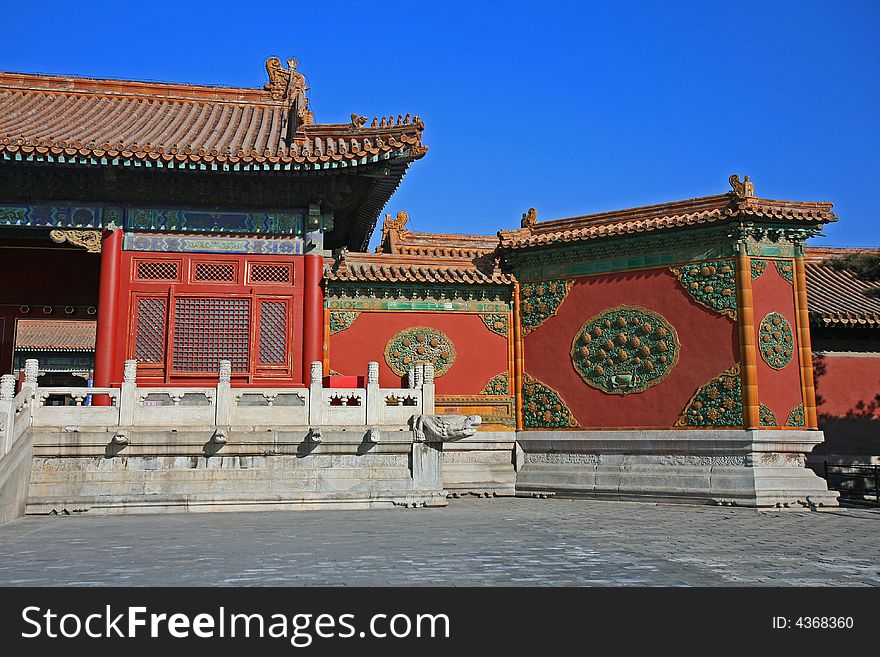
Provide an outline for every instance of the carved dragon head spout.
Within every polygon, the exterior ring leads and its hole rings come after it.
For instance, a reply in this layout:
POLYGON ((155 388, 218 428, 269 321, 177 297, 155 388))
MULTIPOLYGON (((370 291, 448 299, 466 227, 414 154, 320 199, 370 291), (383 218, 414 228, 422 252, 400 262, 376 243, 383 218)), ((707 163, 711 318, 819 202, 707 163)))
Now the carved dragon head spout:
POLYGON ((474 435, 483 421, 480 415, 419 415, 413 417, 412 426, 417 441, 432 442, 446 442, 460 440, 474 435))

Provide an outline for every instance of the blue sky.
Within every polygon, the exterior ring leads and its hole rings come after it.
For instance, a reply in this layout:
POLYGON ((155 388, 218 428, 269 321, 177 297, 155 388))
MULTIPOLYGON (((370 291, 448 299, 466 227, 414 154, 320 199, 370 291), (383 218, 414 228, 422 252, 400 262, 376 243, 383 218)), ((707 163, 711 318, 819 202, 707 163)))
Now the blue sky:
POLYGON ((750 174, 760 197, 833 202, 842 221, 826 230, 825 245, 880 246, 874 202, 880 178, 880 0, 589 2, 313 2, 175 2, 54 2, 6 3, 0 9, 0 70, 251 86, 265 83, 264 58, 296 56, 310 85, 311 106, 319 122, 348 121, 349 115, 418 114, 425 120, 428 155, 413 166, 385 211, 407 210, 417 230, 486 233, 517 226, 522 212, 533 205, 542 220, 725 192, 729 173, 750 174))

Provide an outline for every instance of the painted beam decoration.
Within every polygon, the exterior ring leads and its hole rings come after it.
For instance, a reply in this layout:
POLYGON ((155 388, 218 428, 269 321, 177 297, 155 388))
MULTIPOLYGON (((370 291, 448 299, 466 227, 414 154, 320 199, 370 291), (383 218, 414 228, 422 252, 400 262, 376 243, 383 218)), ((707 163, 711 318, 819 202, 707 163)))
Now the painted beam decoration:
POLYGON ((551 316, 555 315, 558 309, 563 302, 574 282, 573 280, 552 280, 532 283, 522 283, 521 288, 521 320, 523 334, 527 334, 538 327, 551 316))
POLYGON ((572 340, 571 357, 574 368, 587 384, 606 393, 623 395, 642 392, 664 380, 677 363, 680 351, 680 342, 674 327, 660 314, 639 306, 617 306, 603 311, 587 320, 572 340))
POLYGON ((684 290, 698 303, 712 310, 735 320, 737 308, 736 297, 735 272, 733 260, 714 260, 671 268, 684 290))
POLYGON ((560 395, 553 389, 525 373, 523 381, 522 397, 523 403, 523 425, 530 428, 574 428, 578 425, 573 415, 560 395))
POLYGON ((794 351, 794 344, 793 333, 790 323, 779 313, 771 312, 761 321, 759 329, 759 350, 764 361, 773 369, 780 370, 791 362, 794 351))
POLYGON ((740 375, 741 365, 737 363, 698 389, 685 407, 674 426, 687 427, 743 427, 742 389, 740 375))
POLYGON ((394 335, 387 343, 384 354, 386 362, 396 375, 405 376, 410 368, 417 364, 430 362, 434 365, 436 378, 444 375, 455 362, 456 352, 452 341, 443 333, 439 330, 427 327, 412 327, 403 330, 394 335))

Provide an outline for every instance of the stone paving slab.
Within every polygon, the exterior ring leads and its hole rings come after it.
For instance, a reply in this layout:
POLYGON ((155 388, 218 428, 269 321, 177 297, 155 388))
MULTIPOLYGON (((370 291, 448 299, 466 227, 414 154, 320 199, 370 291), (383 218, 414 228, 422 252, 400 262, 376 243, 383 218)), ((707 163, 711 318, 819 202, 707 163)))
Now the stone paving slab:
POLYGON ((880 509, 843 509, 832 511, 760 511, 734 508, 586 500, 501 498, 454 500, 444 509, 269 512, 240 513, 25 517, 0 527, 0 586, 425 586, 608 585, 662 586, 815 585, 880 586, 880 509))

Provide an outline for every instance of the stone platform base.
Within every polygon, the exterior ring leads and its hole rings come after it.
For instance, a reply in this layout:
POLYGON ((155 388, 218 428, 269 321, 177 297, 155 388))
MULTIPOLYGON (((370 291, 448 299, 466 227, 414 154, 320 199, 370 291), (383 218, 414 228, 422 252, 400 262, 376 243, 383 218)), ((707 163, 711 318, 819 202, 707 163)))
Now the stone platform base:
POLYGON ((320 444, 307 440, 308 428, 266 431, 229 431, 224 445, 211 442, 211 431, 132 431, 125 446, 112 444, 112 431, 58 431, 34 430, 34 454, 27 508, 29 514, 64 513, 120 513, 265 510, 438 506, 448 504, 441 480, 441 451, 432 445, 412 442, 410 431, 381 431, 378 443, 368 443, 363 429, 323 429, 320 444))
POLYGON ((515 492, 516 473, 514 467, 514 453, 516 442, 516 433, 512 431, 479 431, 473 436, 457 441, 443 444, 442 464, 444 488, 454 497, 473 495, 484 497, 501 496, 513 496, 515 492))
POLYGON ((805 454, 824 439, 820 431, 790 430, 609 430, 605 431, 526 431, 518 433, 519 461, 516 483, 517 494, 543 494, 732 505, 754 507, 799 507, 837 506, 838 493, 827 489, 826 482, 805 466, 805 454))

